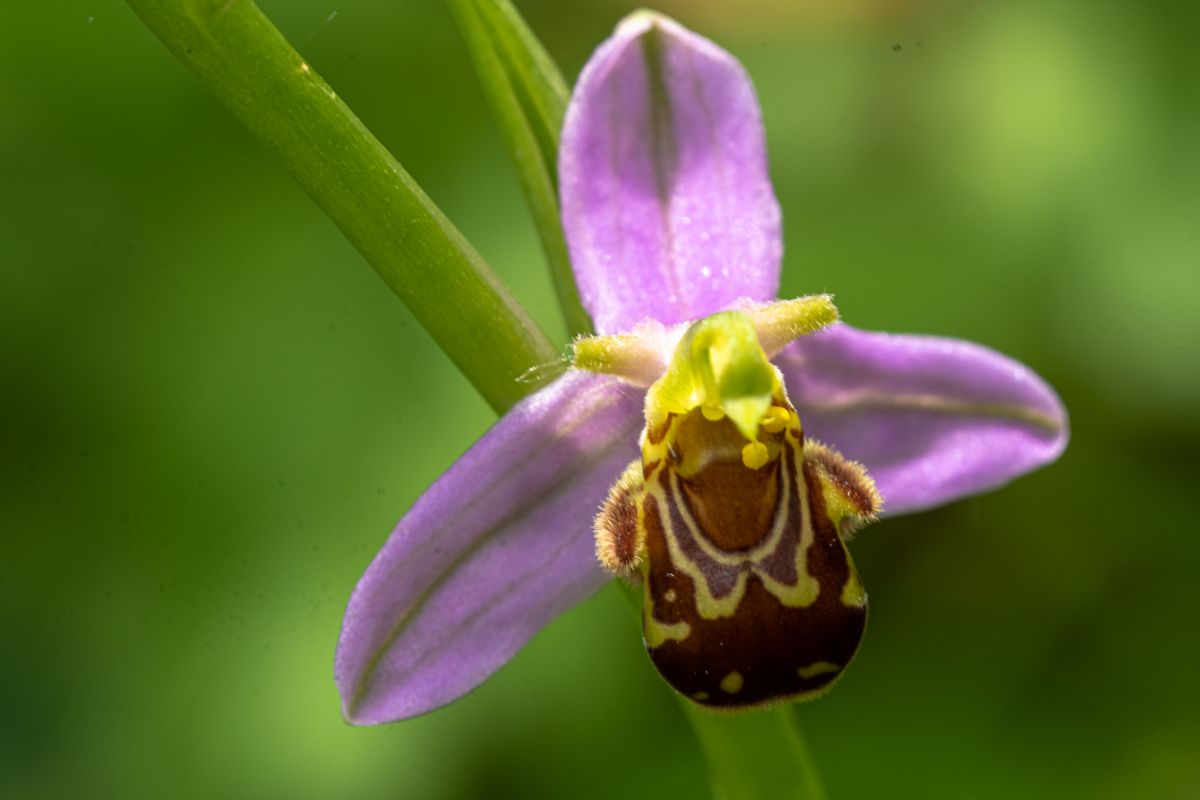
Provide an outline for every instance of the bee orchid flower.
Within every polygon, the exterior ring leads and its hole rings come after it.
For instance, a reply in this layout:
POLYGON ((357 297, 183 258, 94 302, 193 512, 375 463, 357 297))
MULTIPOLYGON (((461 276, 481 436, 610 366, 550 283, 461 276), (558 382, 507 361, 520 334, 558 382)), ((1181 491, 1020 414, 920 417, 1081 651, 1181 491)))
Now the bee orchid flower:
POLYGON ((662 16, 641 12, 626 19, 589 60, 573 92, 562 131, 558 173, 562 220, 581 298, 598 334, 575 341, 571 369, 512 408, 411 507, 367 570, 349 601, 334 665, 345 717, 356 725, 388 722, 428 712, 471 691, 507 662, 539 629, 619 574, 642 585, 643 635, 652 660, 669 684, 696 703, 733 708, 808 696, 829 688, 854 654, 865 623, 866 595, 844 543, 853 530, 879 515, 913 512, 997 487, 1058 457, 1068 440, 1066 414, 1054 391, 1026 367, 985 347, 953 339, 868 332, 842 324, 828 296, 776 301, 782 253, 780 212, 769 179, 761 116, 752 85, 740 64, 719 47, 662 16))

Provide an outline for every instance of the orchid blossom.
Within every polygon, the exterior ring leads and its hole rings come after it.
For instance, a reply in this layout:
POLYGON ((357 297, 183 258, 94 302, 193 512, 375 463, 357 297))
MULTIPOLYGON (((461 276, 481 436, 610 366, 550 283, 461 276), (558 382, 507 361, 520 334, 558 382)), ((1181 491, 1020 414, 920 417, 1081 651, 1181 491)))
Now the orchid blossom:
POLYGON ((810 695, 828 688, 858 648, 867 599, 844 544, 851 531, 877 515, 913 512, 994 488, 1055 459, 1067 444, 1067 416, 1056 394, 1028 368, 982 346, 950 339, 860 331, 838 321, 829 297, 774 302, 781 268, 780 212, 768 177, 764 134, 754 90, 739 62, 714 44, 660 16, 641 12, 626 19, 590 59, 573 92, 562 132, 558 174, 562 219, 579 293, 599 335, 575 341, 571 369, 511 409, 413 505, 365 573, 349 602, 334 667, 348 721, 369 725, 418 715, 454 701, 497 671, 548 621, 591 595, 616 573, 642 583, 644 636, 652 660, 669 683, 696 703, 735 707, 810 695))

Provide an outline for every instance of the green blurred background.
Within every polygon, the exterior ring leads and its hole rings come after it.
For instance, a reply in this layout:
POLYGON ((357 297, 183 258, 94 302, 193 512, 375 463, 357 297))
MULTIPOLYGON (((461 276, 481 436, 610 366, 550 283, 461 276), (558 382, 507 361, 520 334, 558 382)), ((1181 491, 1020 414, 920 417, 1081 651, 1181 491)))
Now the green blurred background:
MULTIPOLYGON (((406 507, 493 421, 489 411, 379 279, 290 179, 118 1, 8 4, 0 16, 0 624, 0 797, 704 797, 706 770, 681 712, 644 658, 634 620, 612 587, 557 621, 485 686, 449 708, 401 725, 359 730, 343 724, 330 671, 343 605, 359 575, 406 507)), ((872 597, 872 623, 858 660, 834 693, 800 709, 808 739, 834 798, 1200 797, 1200 646, 1196 618, 1200 413, 1200 58, 1192 3, 998 2, 673 1, 659 6, 741 57, 759 88, 788 242, 783 295, 834 290, 845 318, 864 327, 975 338, 1029 363, 1059 389, 1072 415, 1073 440, 1062 461, 999 492, 868 529, 853 546, 872 597)), ((528 215, 447 9, 437 0, 263 0, 264 10, 465 232, 557 341, 564 337, 528 215)), ((570 79, 631 3, 517 1, 570 79)))

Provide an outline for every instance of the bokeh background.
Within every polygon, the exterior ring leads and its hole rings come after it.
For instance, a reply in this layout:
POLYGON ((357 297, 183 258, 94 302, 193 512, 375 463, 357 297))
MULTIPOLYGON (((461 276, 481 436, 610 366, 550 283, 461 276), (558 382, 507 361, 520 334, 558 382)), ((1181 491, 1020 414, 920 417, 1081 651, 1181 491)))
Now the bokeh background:
MULTIPOLYGON (((342 723, 330 665, 343 606, 355 581, 404 509, 494 418, 380 280, 282 170, 116 0, 6 4, 0 34, 0 797, 703 798, 706 771, 684 716, 645 660, 633 617, 612 587, 558 620, 485 686, 449 708, 401 725, 357 730, 342 723)), ((872 623, 857 662, 834 693, 800 709, 806 732, 833 798, 1200 798, 1200 638, 1198 631, 1200 380, 1200 66, 1195 5, 1177 2, 672 0, 659 6, 742 58, 758 84, 786 229, 785 295, 833 290, 846 319, 865 327, 970 337, 1026 361, 1058 388, 1072 414, 1073 440, 1062 461, 1002 491, 867 529, 852 547, 872 596, 872 623)), ((530 221, 447 8, 438 0, 262 0, 264 10, 467 234, 557 342, 564 337, 530 221)), ((570 79, 631 4, 612 0, 517 0, 570 79)))

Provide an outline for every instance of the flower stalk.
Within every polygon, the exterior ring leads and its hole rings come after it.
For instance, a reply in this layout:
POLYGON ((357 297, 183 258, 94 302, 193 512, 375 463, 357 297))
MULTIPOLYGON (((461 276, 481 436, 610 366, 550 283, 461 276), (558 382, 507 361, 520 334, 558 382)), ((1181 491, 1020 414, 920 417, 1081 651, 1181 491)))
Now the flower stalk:
POLYGON ((771 710, 736 716, 721 716, 689 704, 685 709, 706 758, 714 797, 718 800, 741 798, 752 800, 825 800, 827 796, 813 757, 799 728, 796 705, 784 705, 771 710))

